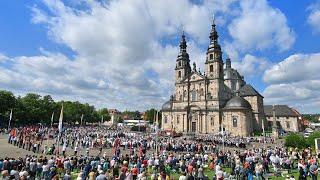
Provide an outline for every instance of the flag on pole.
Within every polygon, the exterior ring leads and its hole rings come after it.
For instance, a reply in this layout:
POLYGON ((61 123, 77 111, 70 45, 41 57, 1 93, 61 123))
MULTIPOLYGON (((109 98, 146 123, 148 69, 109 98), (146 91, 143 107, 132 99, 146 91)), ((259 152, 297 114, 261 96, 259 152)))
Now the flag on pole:
POLYGON ((8 131, 10 129, 10 125, 11 123, 13 110, 11 109, 9 120, 8 125, 8 131))
POLYGON ((156 125, 158 129, 159 123, 159 117, 158 119, 159 115, 158 114, 159 112, 157 110, 156 117, 156 125))
POLYGON ((154 111, 153 116, 153 124, 156 125, 155 115, 156 113, 154 111))
POLYGON ((83 116, 84 116, 82 113, 81 120, 81 124, 79 125, 82 125, 83 120, 83 116))
POLYGON ((265 136, 265 130, 264 125, 264 121, 262 119, 262 124, 263 136, 265 136))
POLYGON ((266 140, 265 131, 264 124, 264 120, 262 120, 262 124, 263 136, 263 142, 265 146, 265 138, 266 140))
POLYGON ((13 110, 11 108, 10 117, 9 121, 10 120, 11 123, 13 110))
POLYGON ((52 127, 54 119, 54 113, 53 111, 51 118, 51 127, 52 127))
POLYGON ((58 130, 59 128, 59 133, 63 132, 62 131, 63 121, 63 105, 62 103, 61 113, 60 114, 59 121, 58 130))

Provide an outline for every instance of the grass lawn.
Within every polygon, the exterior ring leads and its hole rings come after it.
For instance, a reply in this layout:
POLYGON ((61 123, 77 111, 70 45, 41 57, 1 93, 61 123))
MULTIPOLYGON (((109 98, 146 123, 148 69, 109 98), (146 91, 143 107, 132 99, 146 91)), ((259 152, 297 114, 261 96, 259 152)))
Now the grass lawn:
MULTIPOLYGON (((212 179, 214 175, 214 171, 209 169, 210 168, 205 168, 204 170, 204 174, 210 179, 208 180, 212 180, 212 179)), ((269 176, 268 177, 269 180, 285 180, 287 174, 284 173, 284 177, 279 177, 275 176, 272 174, 269 176)), ((298 179, 299 173, 297 170, 295 170, 291 172, 293 173, 288 174, 291 175, 289 176, 294 175, 295 180, 296 179, 298 179)), ((179 179, 180 174, 178 173, 173 173, 172 175, 171 173, 171 178, 175 180, 178 179, 179 179)), ((78 171, 74 171, 71 173, 72 179, 76 179, 78 174, 78 171)), ((223 170, 229 174, 230 174, 231 170, 231 168, 223 168, 223 170)), ((272 173, 272 168, 270 168, 270 169, 272 173)))
MULTIPOLYGON (((214 171, 209 169, 210 168, 206 168, 204 171, 204 174, 210 179, 208 180, 212 180, 212 179, 214 175, 214 171)), ((269 174, 271 175, 267 178, 270 180, 285 180, 287 174, 284 174, 284 177, 279 177, 273 175, 273 174, 269 174)), ((291 171, 293 172, 288 175, 291 175, 289 176, 294 175, 295 180, 296 179, 298 179, 299 173, 297 170, 293 170, 295 171, 291 171)), ((179 173, 175 173, 171 175, 174 180, 179 179, 180 174, 179 173)), ((231 168, 223 168, 223 170, 229 174, 231 173, 231 168)))
MULTIPOLYGON (((204 170, 205 175, 210 179, 208 180, 212 180, 212 179, 214 175, 214 172, 208 168, 204 170)), ((284 177, 269 176, 268 179, 271 180, 284 180, 286 179, 286 175, 284 175, 284 177)), ((297 170, 293 170, 291 174, 288 175, 291 175, 289 176, 294 175, 295 180, 296 179, 298 179, 299 173, 297 170)), ((74 171, 71 173, 72 179, 76 179, 78 174, 78 171, 74 171)), ((179 179, 180 174, 176 173, 175 173, 171 175, 173 177, 171 178, 175 180, 179 179)), ((229 168, 224 168, 222 169, 228 173, 230 173, 231 169, 229 168)), ((1 179, 1 174, 0 177, 1 179)))

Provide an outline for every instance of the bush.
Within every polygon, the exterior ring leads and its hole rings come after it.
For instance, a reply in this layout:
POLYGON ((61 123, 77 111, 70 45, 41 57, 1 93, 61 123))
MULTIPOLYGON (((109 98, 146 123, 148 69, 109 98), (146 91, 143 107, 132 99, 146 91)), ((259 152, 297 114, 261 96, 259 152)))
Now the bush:
POLYGON ((308 145, 313 148, 315 147, 315 140, 316 138, 320 138, 320 131, 316 131, 314 132, 311 134, 310 134, 308 138, 306 138, 308 145))
POLYGON ((292 147, 300 149, 306 148, 308 144, 307 143, 303 136, 295 133, 290 133, 290 134, 286 136, 285 141, 285 146, 288 147, 292 147))

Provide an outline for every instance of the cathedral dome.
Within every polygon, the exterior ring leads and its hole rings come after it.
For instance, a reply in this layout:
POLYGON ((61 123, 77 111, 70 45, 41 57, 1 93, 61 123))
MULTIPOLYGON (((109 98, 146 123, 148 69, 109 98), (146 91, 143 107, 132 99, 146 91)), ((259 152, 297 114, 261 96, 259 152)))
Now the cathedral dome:
POLYGON ((165 111, 172 110, 172 103, 173 105, 172 100, 170 100, 166 102, 162 105, 162 110, 165 111))
POLYGON ((228 109, 240 109, 238 108, 244 109, 242 108, 247 109, 252 109, 252 108, 249 102, 243 98, 239 96, 236 96, 234 97, 227 102, 225 108, 228 109))

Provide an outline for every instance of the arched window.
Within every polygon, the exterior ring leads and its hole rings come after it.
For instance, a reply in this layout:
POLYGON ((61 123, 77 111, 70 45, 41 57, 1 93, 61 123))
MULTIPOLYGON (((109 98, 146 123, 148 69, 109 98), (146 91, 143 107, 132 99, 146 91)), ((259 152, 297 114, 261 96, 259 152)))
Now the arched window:
POLYGON ((213 54, 210 54, 210 60, 214 59, 213 58, 213 54))
POLYGON ((213 72, 213 65, 210 65, 210 72, 213 72))
POLYGON ((181 117, 177 116, 177 124, 181 123, 180 122, 180 118, 181 117))
POLYGON ((178 78, 181 78, 181 71, 178 71, 178 78))
POLYGON ((168 119, 168 117, 166 116, 164 116, 164 123, 167 123, 168 119))
POLYGON ((237 127, 237 117, 233 116, 232 119, 232 121, 233 127, 237 127))

